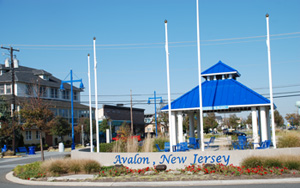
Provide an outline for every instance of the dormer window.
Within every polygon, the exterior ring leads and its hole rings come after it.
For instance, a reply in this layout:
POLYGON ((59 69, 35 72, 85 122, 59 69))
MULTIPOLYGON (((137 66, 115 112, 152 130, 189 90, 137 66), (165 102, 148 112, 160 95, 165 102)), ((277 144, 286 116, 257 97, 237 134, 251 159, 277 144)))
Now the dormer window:
POLYGON ((34 75, 39 76, 41 79, 46 80, 48 81, 51 75, 51 74, 43 70, 33 70, 34 75))
POLYGON ((47 75, 39 75, 40 78, 44 80, 49 80, 49 76, 47 75))

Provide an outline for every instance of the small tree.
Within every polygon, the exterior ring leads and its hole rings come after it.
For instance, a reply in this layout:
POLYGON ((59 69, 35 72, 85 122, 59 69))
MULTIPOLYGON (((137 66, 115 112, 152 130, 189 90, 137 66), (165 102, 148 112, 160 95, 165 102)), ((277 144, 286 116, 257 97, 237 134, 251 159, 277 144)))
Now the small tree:
POLYGON ((71 127, 67 120, 64 118, 60 116, 55 117, 53 120, 52 119, 49 123, 50 128, 51 126, 50 131, 52 135, 56 135, 60 137, 62 142, 63 142, 63 136, 69 134, 71 131, 71 127))
POLYGON ((36 92, 36 96, 31 97, 23 103, 22 108, 20 111, 21 116, 24 121, 23 127, 26 128, 31 128, 35 127, 38 128, 40 137, 41 157, 42 161, 44 161, 43 143, 42 140, 42 132, 49 130, 49 122, 52 120, 53 116, 53 112, 49 109, 50 105, 50 104, 45 102, 45 101, 40 97, 44 95, 45 90, 41 89, 40 88, 39 84, 37 84, 35 94, 36 92))
POLYGON ((10 144, 8 143, 12 142, 12 136, 13 132, 12 131, 12 127, 10 126, 11 122, 10 111, 7 104, 4 99, 1 98, 0 101, 0 137, 0 147, 1 147, 5 144, 10 144))
POLYGON ((246 121, 244 122, 247 123, 245 124, 252 125, 252 114, 250 113, 247 117, 246 121))
POLYGON ((217 127, 218 126, 218 122, 217 124, 215 113, 207 113, 206 118, 205 116, 203 122, 204 122, 203 126, 204 128, 204 132, 208 133, 210 128, 213 129, 217 127))
MULTIPOLYGON (((13 133, 12 122, 11 111, 9 107, 9 105, 1 96, 0 98, 0 147, 2 147, 4 145, 12 145, 13 139, 13 133)), ((23 137, 20 130, 19 129, 19 125, 16 125, 15 123, 15 146, 23 146, 24 144, 23 137)), ((14 118, 17 119, 17 117, 14 118)))
POLYGON ((299 126, 300 116, 300 115, 296 114, 297 113, 293 113, 291 114, 286 114, 285 118, 290 124, 299 126))
MULTIPOLYGON (((157 116, 157 122, 159 126, 160 127, 164 127, 165 132, 169 132, 168 127, 169 121, 168 114, 167 112, 163 112, 159 110, 158 109, 157 116)), ((160 107, 160 110, 163 106, 162 104, 160 107)))
POLYGON ((228 125, 235 129, 237 128, 238 124, 238 122, 239 118, 234 114, 232 115, 230 115, 228 123, 230 124, 228 125))
POLYGON ((274 113, 274 119, 276 126, 282 127, 283 125, 284 127, 284 120, 282 116, 280 115, 279 111, 275 110, 274 113))
MULTIPOLYGON (((74 131, 77 133, 81 133, 81 125, 83 125, 83 131, 85 135, 89 138, 90 136, 90 119, 86 117, 81 117, 79 120, 78 125, 74 127, 74 131)), ((94 120, 93 119, 92 124, 93 134, 97 133, 96 132, 96 121, 94 120)))

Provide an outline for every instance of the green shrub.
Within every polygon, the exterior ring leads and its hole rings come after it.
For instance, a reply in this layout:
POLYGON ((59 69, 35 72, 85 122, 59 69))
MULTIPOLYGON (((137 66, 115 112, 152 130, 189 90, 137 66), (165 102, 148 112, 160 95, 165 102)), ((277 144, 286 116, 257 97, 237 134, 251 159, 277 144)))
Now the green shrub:
POLYGON ((18 165, 18 166, 14 168, 14 175, 22 179, 26 179, 42 177, 46 174, 43 174, 40 167, 41 163, 42 162, 35 162, 33 163, 32 163, 24 165, 18 165))
POLYGON ((157 149, 155 145, 156 144, 158 144, 160 148, 160 149, 164 149, 164 146, 165 142, 169 142, 169 139, 166 137, 158 136, 160 137, 155 138, 153 146, 155 152, 156 150, 157 152, 157 149))
POLYGON ((293 160, 289 160, 291 161, 286 161, 284 164, 284 166, 291 170, 294 170, 292 169, 296 170, 300 170, 300 161, 298 160, 299 161, 293 160))
POLYGON ((268 168, 269 167, 277 167, 282 168, 283 166, 282 161, 281 161, 277 158, 266 158, 263 164, 263 166, 268 168))
POLYGON ((67 169, 62 161, 56 161, 56 162, 51 164, 49 167, 49 172, 50 172, 54 175, 63 174, 69 171, 67 170, 69 169, 67 169))
POLYGON ((277 144, 278 148, 296 147, 300 147, 300 137, 297 133, 293 132, 288 132, 290 133, 287 133, 283 135, 278 139, 278 143, 277 144))
POLYGON ((258 166, 262 166, 266 168, 270 168, 275 167, 281 168, 285 167, 289 169, 290 170, 294 169, 295 170, 300 170, 300 159, 298 156, 288 155, 282 155, 284 156, 266 157, 261 157, 255 156, 249 157, 243 160, 241 164, 241 165, 246 167, 247 168, 254 168, 258 166))
POLYGON ((101 172, 103 170, 104 171, 108 171, 115 168, 115 166, 102 166, 101 168, 101 172))
POLYGON ((86 173, 90 174, 92 172, 99 172, 101 168, 100 164, 97 162, 93 160, 88 160, 83 163, 83 168, 86 173))
POLYGON ((7 151, 2 154, 5 156, 13 156, 14 154, 14 152, 10 150, 7 151))
POLYGON ((81 167, 80 163, 76 162, 74 162, 70 164, 69 169, 70 172, 74 172, 76 174, 81 171, 81 167))
POLYGON ((111 142, 113 143, 100 143, 100 152, 112 152, 113 151, 113 147, 115 142, 111 142))
POLYGON ((254 156, 250 157, 249 157, 243 160, 242 162, 242 166, 245 166, 247 168, 254 168, 258 166, 262 166, 264 162, 264 161, 263 157, 259 157, 254 156))

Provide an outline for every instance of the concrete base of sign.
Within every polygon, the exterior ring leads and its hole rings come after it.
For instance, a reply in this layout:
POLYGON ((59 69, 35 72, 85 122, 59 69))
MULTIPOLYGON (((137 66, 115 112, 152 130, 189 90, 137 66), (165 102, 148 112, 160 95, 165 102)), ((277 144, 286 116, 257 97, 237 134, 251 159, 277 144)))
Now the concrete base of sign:
POLYGON ((212 151, 206 151, 194 150, 187 152, 155 152, 149 153, 145 152, 137 153, 108 153, 104 152, 96 153, 90 153, 90 148, 83 148, 85 149, 73 150, 71 153, 71 159, 92 159, 98 161, 101 165, 105 166, 109 166, 118 164, 122 164, 131 168, 135 169, 140 168, 151 167, 155 165, 163 164, 167 165, 167 169, 172 169, 183 168, 188 165, 193 164, 214 164, 221 163, 227 165, 233 164, 234 165, 239 165, 246 158, 252 156, 269 156, 292 155, 296 155, 300 156, 300 148, 285 148, 275 149, 253 150, 244 150, 212 151))

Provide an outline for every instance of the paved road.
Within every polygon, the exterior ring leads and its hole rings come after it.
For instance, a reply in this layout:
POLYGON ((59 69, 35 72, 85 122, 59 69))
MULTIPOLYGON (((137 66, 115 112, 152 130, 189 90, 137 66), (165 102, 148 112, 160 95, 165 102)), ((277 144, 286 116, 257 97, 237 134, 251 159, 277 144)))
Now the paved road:
MULTIPOLYGON (((41 156, 39 152, 38 151, 36 155, 27 155, 23 157, 19 158, 1 158, 0 161, 0 188, 6 188, 29 187, 33 187, 31 186, 27 186, 15 184, 7 180, 6 181, 5 175, 18 165, 20 165, 27 164, 32 162, 41 160, 41 156)), ((57 152, 45 152, 45 159, 56 158, 60 157, 64 157, 66 155, 70 154, 70 152, 65 152, 61 153, 57 152)))
MULTIPOLYGON (((38 154, 34 156, 28 156, 20 158, 6 159, 0 159, 0 188, 30 188, 34 187, 35 188, 40 188, 51 187, 53 186, 49 186, 39 185, 41 186, 26 185, 16 184, 6 180, 5 175, 9 172, 16 166, 21 164, 25 164, 40 160, 40 155, 38 154)), ((255 185, 232 185, 204 186, 194 186, 197 187, 201 187, 218 188, 222 187, 223 188, 299 188, 300 184, 261 184, 263 185, 257 184, 253 184, 255 185)), ((47 159, 52 158, 63 157, 70 153, 49 152, 45 152, 45 158, 47 159)), ((181 188, 180 186, 176 186, 176 182, 172 183, 169 187, 164 186, 164 188, 181 188)), ((144 187, 141 182, 140 184, 133 186, 126 186, 129 187, 136 187, 140 186, 141 188, 144 187)), ((53 187, 60 188, 64 188, 68 187, 69 188, 68 186, 55 186, 53 187)), ((186 187, 191 187, 187 181, 187 186, 183 186, 186 187)), ((81 188, 89 188, 86 186, 81 186, 81 188)), ((156 185, 155 185, 155 187, 160 187, 156 185)))

